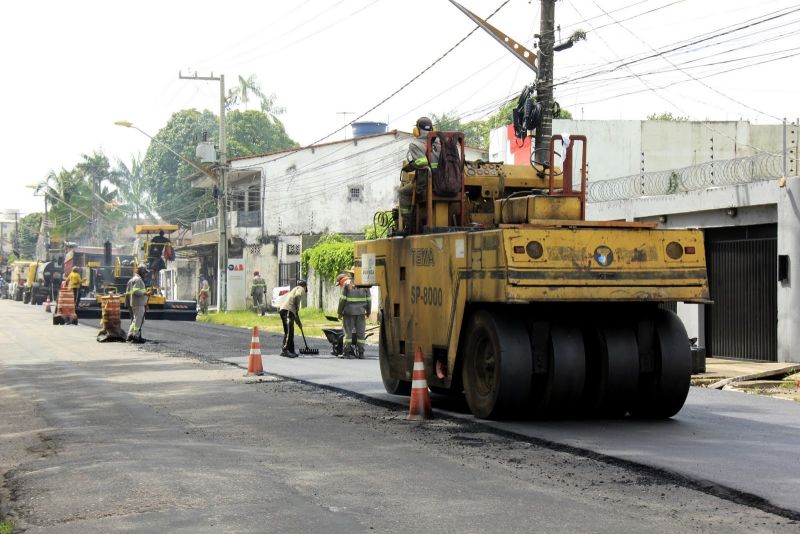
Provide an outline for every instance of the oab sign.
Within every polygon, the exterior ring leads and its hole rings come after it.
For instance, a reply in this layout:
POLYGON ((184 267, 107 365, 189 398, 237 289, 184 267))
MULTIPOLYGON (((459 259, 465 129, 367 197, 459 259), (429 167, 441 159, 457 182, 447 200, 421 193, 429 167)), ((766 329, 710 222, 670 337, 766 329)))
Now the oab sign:
POLYGON ((228 310, 242 310, 246 308, 245 273, 245 263, 243 258, 229 258, 227 268, 227 306, 228 310))

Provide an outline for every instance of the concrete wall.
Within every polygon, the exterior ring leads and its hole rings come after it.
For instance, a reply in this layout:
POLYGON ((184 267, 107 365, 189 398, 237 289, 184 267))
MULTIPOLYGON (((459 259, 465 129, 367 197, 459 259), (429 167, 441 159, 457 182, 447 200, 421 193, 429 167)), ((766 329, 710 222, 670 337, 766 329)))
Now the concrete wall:
MULTIPOLYGON (((780 153, 782 148, 783 125, 752 125, 746 122, 681 121, 583 121, 556 119, 553 123, 553 133, 583 134, 587 136, 589 181, 612 179, 641 173, 680 168, 714 160, 722 160, 751 156, 761 151, 780 153)), ((509 145, 514 141, 507 138, 504 128, 493 131, 492 142, 489 151, 492 155, 510 154, 509 145)), ((793 146, 797 147, 798 129, 794 127, 792 136, 796 142, 793 146)))

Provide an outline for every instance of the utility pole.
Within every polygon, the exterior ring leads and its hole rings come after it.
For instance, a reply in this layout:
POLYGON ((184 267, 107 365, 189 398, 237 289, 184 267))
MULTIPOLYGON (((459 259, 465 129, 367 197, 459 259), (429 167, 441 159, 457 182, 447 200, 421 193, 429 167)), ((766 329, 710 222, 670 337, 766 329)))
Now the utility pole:
POLYGON ((217 171, 219 184, 218 217, 219 242, 218 247, 218 303, 220 312, 227 309, 227 271, 228 253, 226 213, 227 192, 226 187, 226 174, 227 166, 225 132, 225 90, 224 75, 203 77, 197 76, 183 76, 179 71, 179 79, 210 81, 220 81, 220 114, 219 137, 219 167, 217 171))
POLYGON ((18 237, 19 231, 18 222, 19 212, 15 210, 14 214, 15 220, 15 226, 13 242, 13 252, 18 258, 22 256, 21 255, 19 249, 19 235, 18 237))
POLYGON ((541 125, 536 130, 534 141, 534 160, 541 162, 549 161, 550 139, 552 135, 553 103, 553 51, 555 36, 554 32, 555 6, 555 0, 541 0, 541 6, 538 63, 539 68, 537 77, 536 88, 537 101, 541 104, 541 125))
POLYGON ((93 172, 91 176, 92 184, 92 208, 93 228, 92 245, 97 246, 99 243, 100 228, 99 230, 99 213, 97 183, 96 177, 93 172))

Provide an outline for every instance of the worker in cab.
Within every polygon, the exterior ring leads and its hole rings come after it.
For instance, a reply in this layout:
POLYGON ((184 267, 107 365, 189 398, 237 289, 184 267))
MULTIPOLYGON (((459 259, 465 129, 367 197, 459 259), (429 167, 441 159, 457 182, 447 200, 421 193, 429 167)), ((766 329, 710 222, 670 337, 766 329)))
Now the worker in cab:
POLYGON ((158 272, 166 267, 163 256, 165 247, 170 243, 170 239, 165 236, 165 232, 160 229, 158 235, 153 237, 150 241, 147 253, 149 264, 150 265, 149 270, 154 272, 157 277, 158 272))
POLYGON ((437 137, 434 141, 431 148, 431 161, 429 161, 426 152, 428 134, 434 131, 431 119, 427 117, 420 117, 417 121, 413 132, 414 138, 410 141, 406 156, 406 163, 403 168, 409 178, 406 182, 402 183, 398 191, 399 197, 399 209, 405 223, 404 230, 408 230, 412 212, 412 201, 418 203, 424 199, 427 192, 427 185, 431 175, 438 167, 440 156, 440 144, 437 137), (412 200, 416 193, 416 200, 412 200))
POLYGON ((145 284, 142 277, 147 271, 147 266, 141 263, 134 271, 133 275, 127 284, 125 293, 126 303, 130 313, 131 319, 127 337, 127 341, 142 343, 144 340, 141 332, 150 290, 146 288, 145 284))
POLYGON ((299 311, 303 295, 305 295, 307 285, 305 280, 298 280, 295 288, 285 295, 280 308, 279 314, 281 318, 283 326, 284 334, 281 356, 292 358, 297 358, 294 345, 294 323, 296 322, 301 329, 302 323, 299 317, 299 311))
POLYGON ((251 287, 251 297, 253 302, 253 306, 257 314, 265 315, 266 309, 265 297, 266 293, 266 283, 260 275, 259 271, 254 271, 251 287))
POLYGON ((77 310, 80 298, 80 294, 82 286, 84 280, 81 275, 78 267, 73 267, 71 271, 67 277, 67 287, 73 291, 74 299, 74 305, 76 310, 77 310))
POLYGON ((369 289, 357 287, 354 282, 352 270, 338 275, 335 282, 341 287, 342 291, 338 308, 338 317, 343 321, 344 339, 344 348, 343 353, 340 357, 350 359, 355 358, 364 359, 364 345, 366 338, 366 318, 371 312, 371 298, 369 289))

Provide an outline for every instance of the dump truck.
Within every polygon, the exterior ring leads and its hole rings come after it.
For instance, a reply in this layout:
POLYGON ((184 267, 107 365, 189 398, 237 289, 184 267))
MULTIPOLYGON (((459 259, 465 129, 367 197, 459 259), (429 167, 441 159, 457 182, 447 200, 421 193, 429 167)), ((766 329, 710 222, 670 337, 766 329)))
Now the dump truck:
MULTIPOLYGON (((195 321, 197 314, 197 302, 193 300, 168 299, 160 285, 159 272, 164 269, 164 253, 170 254, 169 238, 162 242, 152 239, 161 233, 168 235, 177 230, 179 226, 172 224, 155 224, 151 225, 135 225, 135 232, 139 237, 134 255, 113 254, 111 244, 107 242, 100 264, 94 265, 91 271, 92 287, 99 288, 91 295, 80 299, 77 314, 79 318, 100 318, 102 313, 102 296, 113 293, 124 297, 128 281, 133 276, 134 268, 142 263, 150 267, 143 277, 145 284, 151 291, 147 303, 146 320, 170 320, 195 321)), ((122 318, 129 318, 130 314, 124 298, 121 298, 120 314, 122 318)))
POLYGON ((38 261, 33 263, 29 271, 29 277, 34 276, 31 282, 26 289, 27 294, 22 299, 27 303, 35 305, 39 305, 45 302, 49 297, 51 301, 56 302, 63 275, 63 266, 56 261, 38 261))
POLYGON ((668 418, 680 411, 690 386, 691 356, 687 332, 677 315, 665 308, 669 302, 709 303, 703 234, 697 229, 658 229, 655 223, 586 220, 587 142, 585 135, 551 136, 549 163, 522 166, 464 160, 464 136, 457 132, 433 132, 428 135, 427 154, 430 162, 432 145, 456 147, 457 157, 442 158, 438 168, 405 172, 400 180, 417 184, 411 211, 406 218, 394 209, 389 237, 355 243, 355 280, 358 286, 380 286, 379 362, 383 383, 389 394, 409 394, 415 351, 421 351, 428 387, 439 393, 463 394, 472 413, 481 418, 582 416, 668 418), (460 181, 455 192, 437 190, 448 165, 458 165, 460 181))

